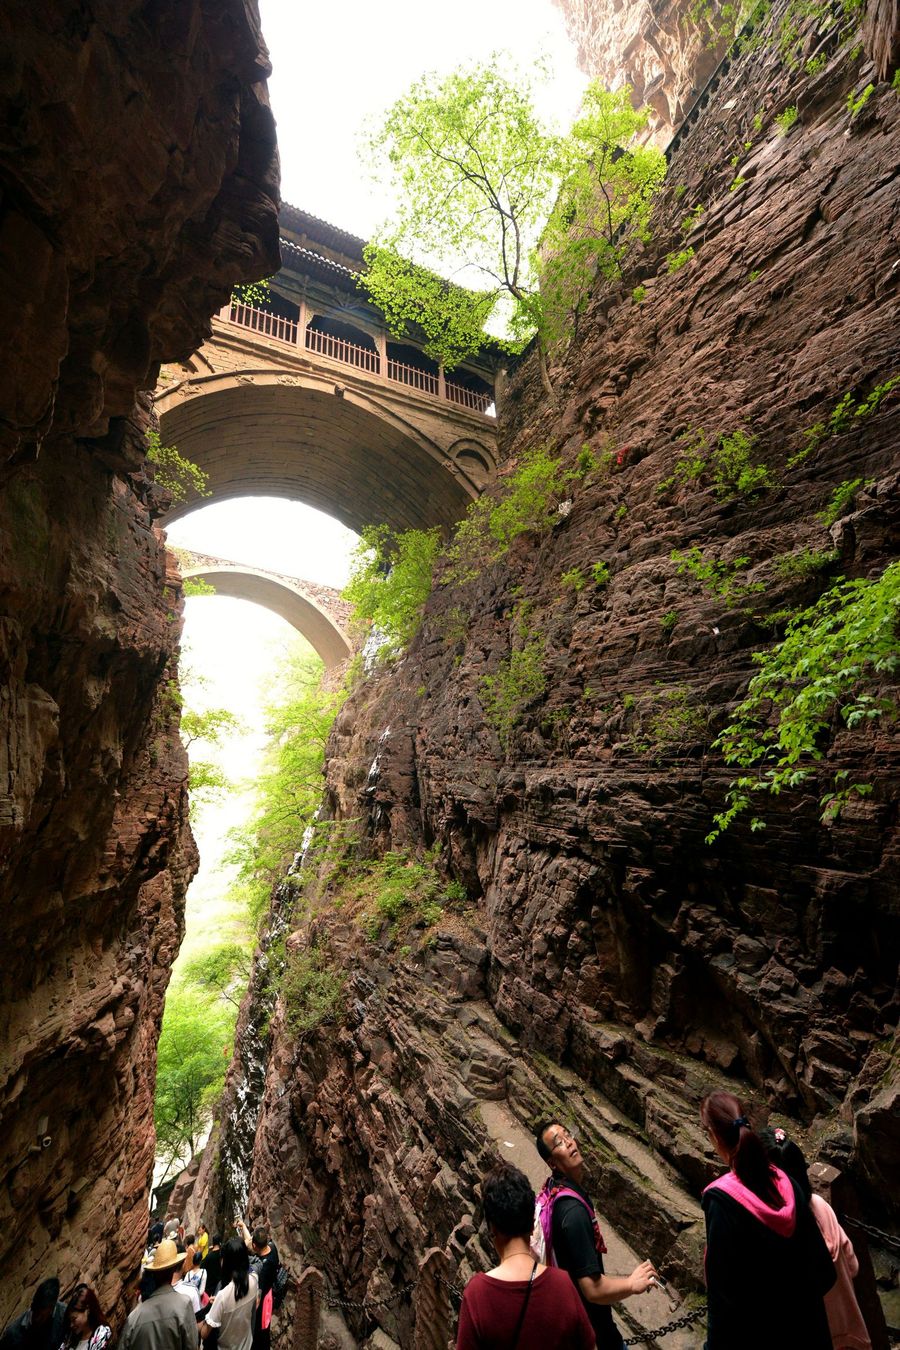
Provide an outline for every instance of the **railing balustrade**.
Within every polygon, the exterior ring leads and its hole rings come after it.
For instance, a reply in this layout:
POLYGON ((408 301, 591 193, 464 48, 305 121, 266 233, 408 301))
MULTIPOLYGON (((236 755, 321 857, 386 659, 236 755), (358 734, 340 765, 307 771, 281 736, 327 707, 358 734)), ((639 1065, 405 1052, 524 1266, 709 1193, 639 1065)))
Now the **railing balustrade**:
POLYGON ((472 390, 452 380, 445 380, 446 398, 451 401, 484 414, 495 399, 492 393, 472 390))
MULTIPOLYGON (((379 352, 320 330, 306 327, 304 340, 306 349, 332 360, 341 362, 375 375, 382 374, 379 352)), ((302 345, 297 320, 288 319, 250 305, 234 302, 219 314, 233 323, 265 337, 296 346, 302 345)), ((436 397, 442 393, 440 376, 388 357, 386 375, 388 379, 436 397)), ((450 402, 488 416, 495 400, 491 392, 475 391, 451 379, 443 379, 444 397, 450 402)))
POLYGON ((297 345, 298 325, 296 320, 288 319, 252 306, 232 301, 230 308, 230 318, 232 322, 268 337, 294 345, 297 345))
POLYGON ((337 360, 376 374, 380 371, 379 353, 368 348, 317 329, 306 328, 306 348, 333 360, 337 360))
POLYGON ((439 392, 439 376, 425 370, 388 358, 387 367, 388 378, 436 396, 439 392))

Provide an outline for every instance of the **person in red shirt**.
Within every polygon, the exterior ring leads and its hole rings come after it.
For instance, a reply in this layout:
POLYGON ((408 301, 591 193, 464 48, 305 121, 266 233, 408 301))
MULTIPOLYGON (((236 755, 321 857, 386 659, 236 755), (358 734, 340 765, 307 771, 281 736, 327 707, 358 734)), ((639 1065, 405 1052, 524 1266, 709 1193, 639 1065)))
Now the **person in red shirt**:
POLYGON ((483 1212, 499 1262, 488 1274, 477 1273, 465 1287, 459 1321, 456 1350, 594 1350, 595 1336, 576 1289, 565 1271, 542 1266, 529 1250, 535 1210, 535 1194, 526 1176, 513 1166, 502 1162, 487 1175, 483 1187, 483 1212))

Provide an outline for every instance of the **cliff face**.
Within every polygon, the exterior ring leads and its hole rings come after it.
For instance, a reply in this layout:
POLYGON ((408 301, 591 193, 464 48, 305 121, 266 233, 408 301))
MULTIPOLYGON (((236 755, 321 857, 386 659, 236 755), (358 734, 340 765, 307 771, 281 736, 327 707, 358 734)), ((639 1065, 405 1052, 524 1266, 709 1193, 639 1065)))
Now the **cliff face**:
POLYGON ((227 298, 234 278, 260 278, 278 268, 278 172, 273 123, 264 85, 270 69, 254 3, 233 0, 214 6, 165 0, 149 9, 135 0, 95 4, 88 13, 68 0, 53 0, 39 9, 23 0, 13 0, 0 15, 0 41, 4 55, 0 118, 6 130, 0 156, 4 193, 0 229, 0 261, 8 281, 1 298, 0 443, 6 455, 31 456, 47 432, 103 435, 110 416, 129 415, 136 388, 153 388, 161 361, 186 359, 209 331, 208 320, 227 298))
MULTIPOLYGON (((687 115, 717 66, 727 44, 718 38, 700 7, 681 0, 657 0, 653 3, 600 3, 596 0, 553 0, 565 19, 566 29, 576 49, 581 68, 609 89, 630 85, 635 105, 649 107, 648 138, 663 147, 687 115)), ((712 3, 709 13, 718 15, 722 6, 712 3)))
POLYGON ((252 1175, 250 1212, 270 1218, 287 1255, 323 1264, 337 1293, 370 1306, 351 1315, 358 1334, 375 1323, 410 1345, 415 1260, 429 1244, 444 1246, 464 1274, 483 1258, 472 1218, 476 1182, 490 1156, 522 1143, 522 1130, 545 1112, 578 1123, 605 1218, 632 1248, 657 1258, 685 1289, 700 1282, 699 1190, 715 1168, 697 1124, 698 1099, 713 1086, 730 1085, 763 1117, 772 1109, 819 1155, 849 1169, 875 1221, 894 1222, 897 1092, 897 733, 888 722, 834 736, 825 767, 875 787, 828 824, 820 821, 820 779, 765 803, 763 831, 739 820, 713 847, 703 843, 733 775, 710 745, 755 668, 751 654, 783 633, 784 613, 808 607, 837 576, 876 576, 897 553, 896 387, 872 415, 856 418, 792 468, 787 460, 848 392, 860 399, 900 371, 896 239, 900 99, 881 84, 851 120, 846 97, 869 82, 870 71, 832 54, 814 79, 782 68, 760 47, 735 62, 674 154, 650 243, 619 286, 602 287, 577 340, 555 370, 558 405, 547 404, 532 360, 523 363, 506 404, 502 429, 510 469, 523 450, 548 442, 570 467, 586 443, 605 466, 573 485, 568 506, 545 536, 524 536, 466 587, 436 586, 420 633, 403 662, 365 682, 341 714, 329 748, 327 809, 374 853, 442 846, 437 868, 463 885, 469 902, 449 905, 430 938, 421 925, 360 929, 360 892, 327 866, 294 937, 345 979, 339 1023, 296 1038, 277 1016, 252 1175), (687 432, 703 429, 708 444, 742 431, 777 485, 759 493, 718 496, 705 478, 670 480, 687 432), (541 639, 545 689, 522 708, 505 752, 485 717, 483 683, 520 640, 524 604, 527 634, 541 639), (694 547, 737 570, 748 589, 737 603, 681 573, 669 553, 694 547), (858 491, 829 527, 819 518, 838 484, 859 478, 858 491), (799 122, 785 137, 772 120, 788 104, 799 107, 799 122), (606 587, 590 583, 595 562, 610 568, 606 587), (688 248, 695 254, 671 271, 665 258, 688 248), (576 568, 587 585, 561 583, 576 568))
POLYGON ((0 417, 5 463, 0 485, 0 887, 5 933, 0 995, 0 1102, 4 1139, 0 1193, 0 1324, 25 1307, 38 1280, 58 1272, 66 1291, 80 1277, 96 1284, 105 1312, 117 1321, 124 1278, 137 1264, 146 1232, 146 1200, 153 1155, 152 1105, 156 1042, 167 978, 182 935, 184 891, 197 861, 187 822, 185 758, 178 735, 177 663, 181 588, 153 519, 168 502, 142 473, 148 412, 136 393, 153 382, 159 361, 182 358, 198 345, 231 285, 277 268, 277 157, 263 80, 268 68, 253 6, 236 1, 212 9, 193 4, 5 6, 0 25, 3 54, 0 246, 4 267, 0 417))

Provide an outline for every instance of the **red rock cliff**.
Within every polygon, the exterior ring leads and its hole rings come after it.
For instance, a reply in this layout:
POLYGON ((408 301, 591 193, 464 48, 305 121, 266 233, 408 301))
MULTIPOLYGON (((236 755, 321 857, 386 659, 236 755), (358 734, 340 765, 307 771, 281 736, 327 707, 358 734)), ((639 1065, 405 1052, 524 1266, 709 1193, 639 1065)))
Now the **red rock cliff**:
POLYGON ((462 588, 437 587, 410 655, 393 670, 366 682, 341 714, 329 748, 328 808, 335 819, 362 822, 365 849, 421 849, 434 843, 471 900, 427 940, 417 930, 368 942, 355 920, 353 895, 332 878, 344 907, 332 911, 319 893, 294 943, 318 942, 330 967, 346 976, 340 1024, 294 1039, 276 1016, 251 1183, 251 1210, 272 1220, 288 1258, 323 1264, 337 1292, 370 1308, 352 1315, 357 1333, 377 1322, 402 1344, 411 1344, 416 1258, 432 1243, 447 1247, 463 1274, 483 1259, 471 1217, 477 1179, 490 1153, 544 1111, 578 1123, 607 1219, 685 1285, 699 1281, 702 1240, 696 1198, 714 1168, 696 1118, 701 1094, 727 1083, 764 1114, 774 1109, 821 1155, 850 1168, 874 1218, 895 1223, 896 1144, 887 1143, 898 1102, 895 1053, 898 854, 896 723, 835 737, 828 764, 875 789, 823 824, 815 784, 768 803, 764 832, 737 823, 714 848, 703 843, 732 775, 710 745, 754 668, 751 654, 778 634, 776 612, 810 605, 835 575, 874 576, 897 554, 897 391, 792 469, 787 463, 808 429, 851 391, 860 397, 900 372, 897 240, 900 99, 880 83, 851 120, 846 98, 870 82, 872 69, 828 49, 815 77, 781 67, 762 46, 735 61, 674 152, 651 243, 619 285, 600 289, 580 338, 557 368, 558 406, 548 405, 530 359, 515 379, 501 427, 511 465, 525 448, 549 442, 571 466, 583 444, 608 457, 606 470, 573 487, 571 508, 543 538, 521 536, 505 559, 462 588), (716 437, 743 429, 779 487, 722 500, 700 480, 664 490, 689 427, 716 437), (516 638, 524 601, 529 631, 542 639, 546 690, 523 709, 505 752, 484 716, 482 676, 495 672, 516 638), (745 556, 753 603, 733 606, 677 570, 670 551, 696 546, 725 563, 745 556), (861 491, 829 528, 819 519, 837 484, 859 478, 861 491), (564 586, 562 575, 607 563, 609 585, 564 586), (772 120, 787 104, 799 107, 799 123, 784 137, 772 120), (508 1114, 498 1134, 488 1113, 498 1102, 508 1114), (695 255, 673 270, 666 258, 690 247, 695 255), (804 551, 828 557, 807 568, 804 551))
POLYGON ((0 1324, 24 1307, 39 1279, 58 1272, 65 1291, 81 1276, 95 1284, 109 1316, 122 1312, 122 1280, 138 1261, 146 1232, 156 1041, 168 974, 182 935, 184 891, 197 861, 186 813, 186 765, 173 695, 180 628, 180 589, 153 519, 159 496, 141 471, 147 411, 135 402, 137 390, 152 386, 160 360, 178 359, 196 348, 233 283, 271 273, 277 266, 277 156, 264 82, 269 65, 252 2, 70 5, 8 4, 0 17, 3 56, 0 245, 5 282, 0 301, 0 430, 5 462, 0 485, 0 898, 3 915, 2 989, 0 993, 0 1106, 4 1134, 0 1190, 0 1324))

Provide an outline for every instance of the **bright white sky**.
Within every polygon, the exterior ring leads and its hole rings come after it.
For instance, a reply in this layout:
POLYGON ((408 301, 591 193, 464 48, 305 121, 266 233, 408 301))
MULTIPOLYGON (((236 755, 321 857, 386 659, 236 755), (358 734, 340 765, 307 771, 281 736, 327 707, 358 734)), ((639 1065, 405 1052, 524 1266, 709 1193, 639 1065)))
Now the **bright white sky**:
MULTIPOLYGON (((541 111, 565 124, 573 119, 586 78, 577 70, 560 15, 550 0, 456 0, 448 7, 429 0, 348 0, 322 5, 297 4, 297 0, 261 0, 262 25, 275 70, 268 86, 278 129, 284 200, 364 238, 371 234, 391 207, 375 194, 357 153, 365 121, 375 119, 426 71, 444 72, 503 50, 525 69, 548 55, 555 75, 541 111)), ((250 780, 258 766, 262 735, 261 689, 295 634, 282 619, 245 601, 198 597, 187 601, 185 631, 188 666, 205 677, 204 687, 185 689, 191 706, 223 705, 242 716, 249 730, 228 745, 223 762, 234 779, 250 780)), ((173 524, 167 533, 171 544, 340 587, 344 584, 355 537, 335 521, 299 503, 263 498, 250 498, 203 507, 173 524)), ((203 864, 189 894, 189 921, 221 892, 228 878, 215 871, 226 826, 238 823, 248 808, 247 797, 234 794, 220 807, 204 809, 195 824, 203 864)))

